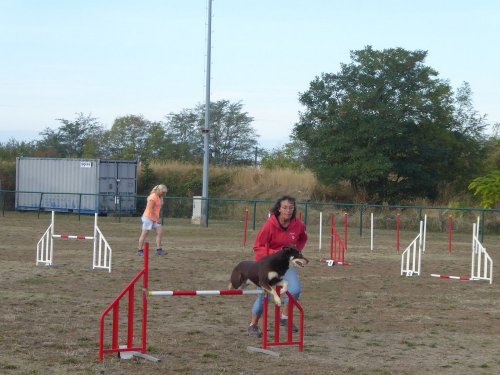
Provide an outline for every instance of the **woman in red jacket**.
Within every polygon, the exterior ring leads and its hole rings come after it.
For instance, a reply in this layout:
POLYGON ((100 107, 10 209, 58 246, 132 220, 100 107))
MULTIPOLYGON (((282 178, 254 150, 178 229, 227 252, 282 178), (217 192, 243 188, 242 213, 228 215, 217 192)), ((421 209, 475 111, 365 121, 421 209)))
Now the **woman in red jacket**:
MULTIPOLYGON (((270 213, 270 217, 258 232, 254 244, 255 260, 259 260, 266 256, 274 253, 280 250, 285 246, 290 245, 294 245, 299 251, 303 250, 308 238, 305 224, 300 220, 296 218, 296 213, 295 198, 288 195, 284 195, 277 199, 270 213)), ((248 335, 252 336, 261 337, 261 332, 258 326, 258 322, 263 310, 263 295, 258 295, 256 300, 252 308, 252 315, 251 322, 247 330, 248 335)), ((296 269, 291 266, 283 277, 288 283, 288 291, 297 301, 301 292, 301 286, 296 269)), ((284 303, 285 307, 282 310, 280 322, 280 326, 287 326, 288 310, 286 307, 289 299, 285 297, 284 303)), ((297 332, 297 328, 294 324, 292 327, 293 332, 297 332)))

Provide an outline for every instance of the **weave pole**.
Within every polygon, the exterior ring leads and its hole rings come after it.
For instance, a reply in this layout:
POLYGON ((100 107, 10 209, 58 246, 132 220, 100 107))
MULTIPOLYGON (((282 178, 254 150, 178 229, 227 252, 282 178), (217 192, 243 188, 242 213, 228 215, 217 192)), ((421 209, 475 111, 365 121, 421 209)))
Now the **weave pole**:
POLYGON ((219 296, 252 295, 264 294, 263 332, 262 341, 262 350, 256 350, 268 354, 266 350, 267 346, 287 346, 294 345, 298 346, 299 351, 303 351, 304 323, 304 312, 302 307, 287 290, 286 294, 289 300, 288 309, 289 316, 287 341, 280 341, 280 310, 278 306, 275 307, 275 314, 274 341, 268 342, 268 320, 267 316, 268 310, 268 294, 263 290, 186 290, 148 291, 149 243, 145 241, 144 248, 144 266, 115 299, 101 314, 99 320, 99 347, 98 360, 102 361, 105 353, 120 353, 129 357, 135 356, 158 362, 159 359, 146 354, 147 322, 147 311, 148 297, 199 296, 219 296), (134 289, 142 276, 143 281, 142 296, 142 323, 141 346, 134 346, 134 289), (119 303, 126 295, 128 299, 127 330, 127 345, 119 345, 119 303), (105 348, 104 341, 105 337, 104 330, 105 317, 112 311, 112 330, 111 334, 112 340, 111 347, 105 348), (295 306, 299 312, 299 339, 294 341, 292 335, 293 310, 295 306))

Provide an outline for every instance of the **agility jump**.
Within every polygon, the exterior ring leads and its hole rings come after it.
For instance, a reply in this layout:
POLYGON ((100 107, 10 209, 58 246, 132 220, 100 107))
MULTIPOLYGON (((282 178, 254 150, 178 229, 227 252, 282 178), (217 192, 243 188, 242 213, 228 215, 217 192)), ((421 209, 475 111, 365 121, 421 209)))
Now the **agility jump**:
POLYGON ((268 296, 264 290, 188 290, 148 291, 149 261, 149 245, 147 241, 144 245, 144 266, 139 272, 119 294, 115 299, 101 314, 99 320, 99 352, 98 357, 101 362, 105 353, 121 353, 131 356, 135 356, 159 362, 159 359, 146 354, 148 297, 154 297, 161 296, 165 297, 180 296, 221 296, 266 294, 264 299, 263 322, 262 349, 248 347, 248 350, 274 354, 266 349, 272 346, 298 346, 299 351, 303 351, 304 325, 304 314, 302 306, 293 297, 290 293, 286 292, 289 299, 288 310, 288 335, 285 341, 280 340, 280 308, 275 305, 274 330, 274 341, 268 341, 268 296), (142 277, 142 312, 140 345, 134 344, 134 317, 135 287, 142 277), (119 345, 119 309, 120 301, 126 297, 128 301, 127 320, 127 345, 119 345), (104 325, 106 316, 112 312, 111 345, 105 348, 104 341, 104 325), (293 340, 292 330, 294 306, 299 310, 299 327, 298 340, 293 340))
POLYGON ((98 214, 95 212, 94 225, 94 231, 93 236, 58 234, 54 234, 55 220, 55 212, 51 210, 51 223, 37 244, 37 248, 36 265, 43 264, 47 266, 53 266, 54 246, 54 239, 66 239, 89 240, 93 240, 93 269, 106 269, 111 273, 111 267, 112 249, 99 228, 97 224, 98 214))
POLYGON ((492 259, 477 237, 479 237, 479 217, 473 225, 472 243, 471 266, 471 276, 455 276, 444 274, 431 274, 432 277, 461 280, 466 281, 482 281, 480 280, 488 281, 492 285, 493 275, 493 263, 492 259))

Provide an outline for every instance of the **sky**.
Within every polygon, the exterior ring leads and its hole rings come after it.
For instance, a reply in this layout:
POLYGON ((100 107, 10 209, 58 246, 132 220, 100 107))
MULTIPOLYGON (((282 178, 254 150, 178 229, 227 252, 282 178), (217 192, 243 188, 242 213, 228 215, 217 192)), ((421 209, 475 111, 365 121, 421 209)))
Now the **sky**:
MULTIPOLYGON (((351 63, 350 52, 370 46, 377 50, 400 47, 409 50, 424 50, 429 52, 424 64, 434 68, 455 90, 467 81, 472 88, 474 108, 491 124, 500 123, 500 0, 426 0, 414 1, 392 0, 213 0, 212 13, 210 97, 212 102, 223 99, 243 103, 243 111, 254 119, 252 124, 262 148, 278 148, 287 142, 303 108, 298 100, 299 94, 308 90, 310 82, 323 73, 339 73, 341 64, 351 63)), ((205 103, 206 83, 208 0, 0 0, 0 142, 37 140, 45 128, 58 129, 62 124, 58 119, 74 120, 79 112, 97 118, 105 129, 110 129, 116 117, 138 114, 151 121, 165 121, 165 116, 205 103)))

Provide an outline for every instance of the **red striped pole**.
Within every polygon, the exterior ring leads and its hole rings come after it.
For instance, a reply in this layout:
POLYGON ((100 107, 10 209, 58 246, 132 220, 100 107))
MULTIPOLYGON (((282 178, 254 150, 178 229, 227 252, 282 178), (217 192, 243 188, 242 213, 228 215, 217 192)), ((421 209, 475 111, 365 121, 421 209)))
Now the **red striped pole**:
POLYGON ((443 274, 431 274, 432 277, 434 277, 448 279, 452 279, 468 281, 475 281, 476 279, 471 277, 461 276, 455 276, 443 274))
POLYGON ((149 297, 158 296, 205 296, 242 295, 254 295, 263 294, 266 292, 260 289, 258 290, 245 290, 235 289, 233 290, 181 290, 159 291, 148 291, 147 294, 149 297))
POLYGON ((62 234, 60 235, 53 235, 53 238, 70 239, 88 240, 92 240, 95 238, 92 236, 72 235, 62 234))

